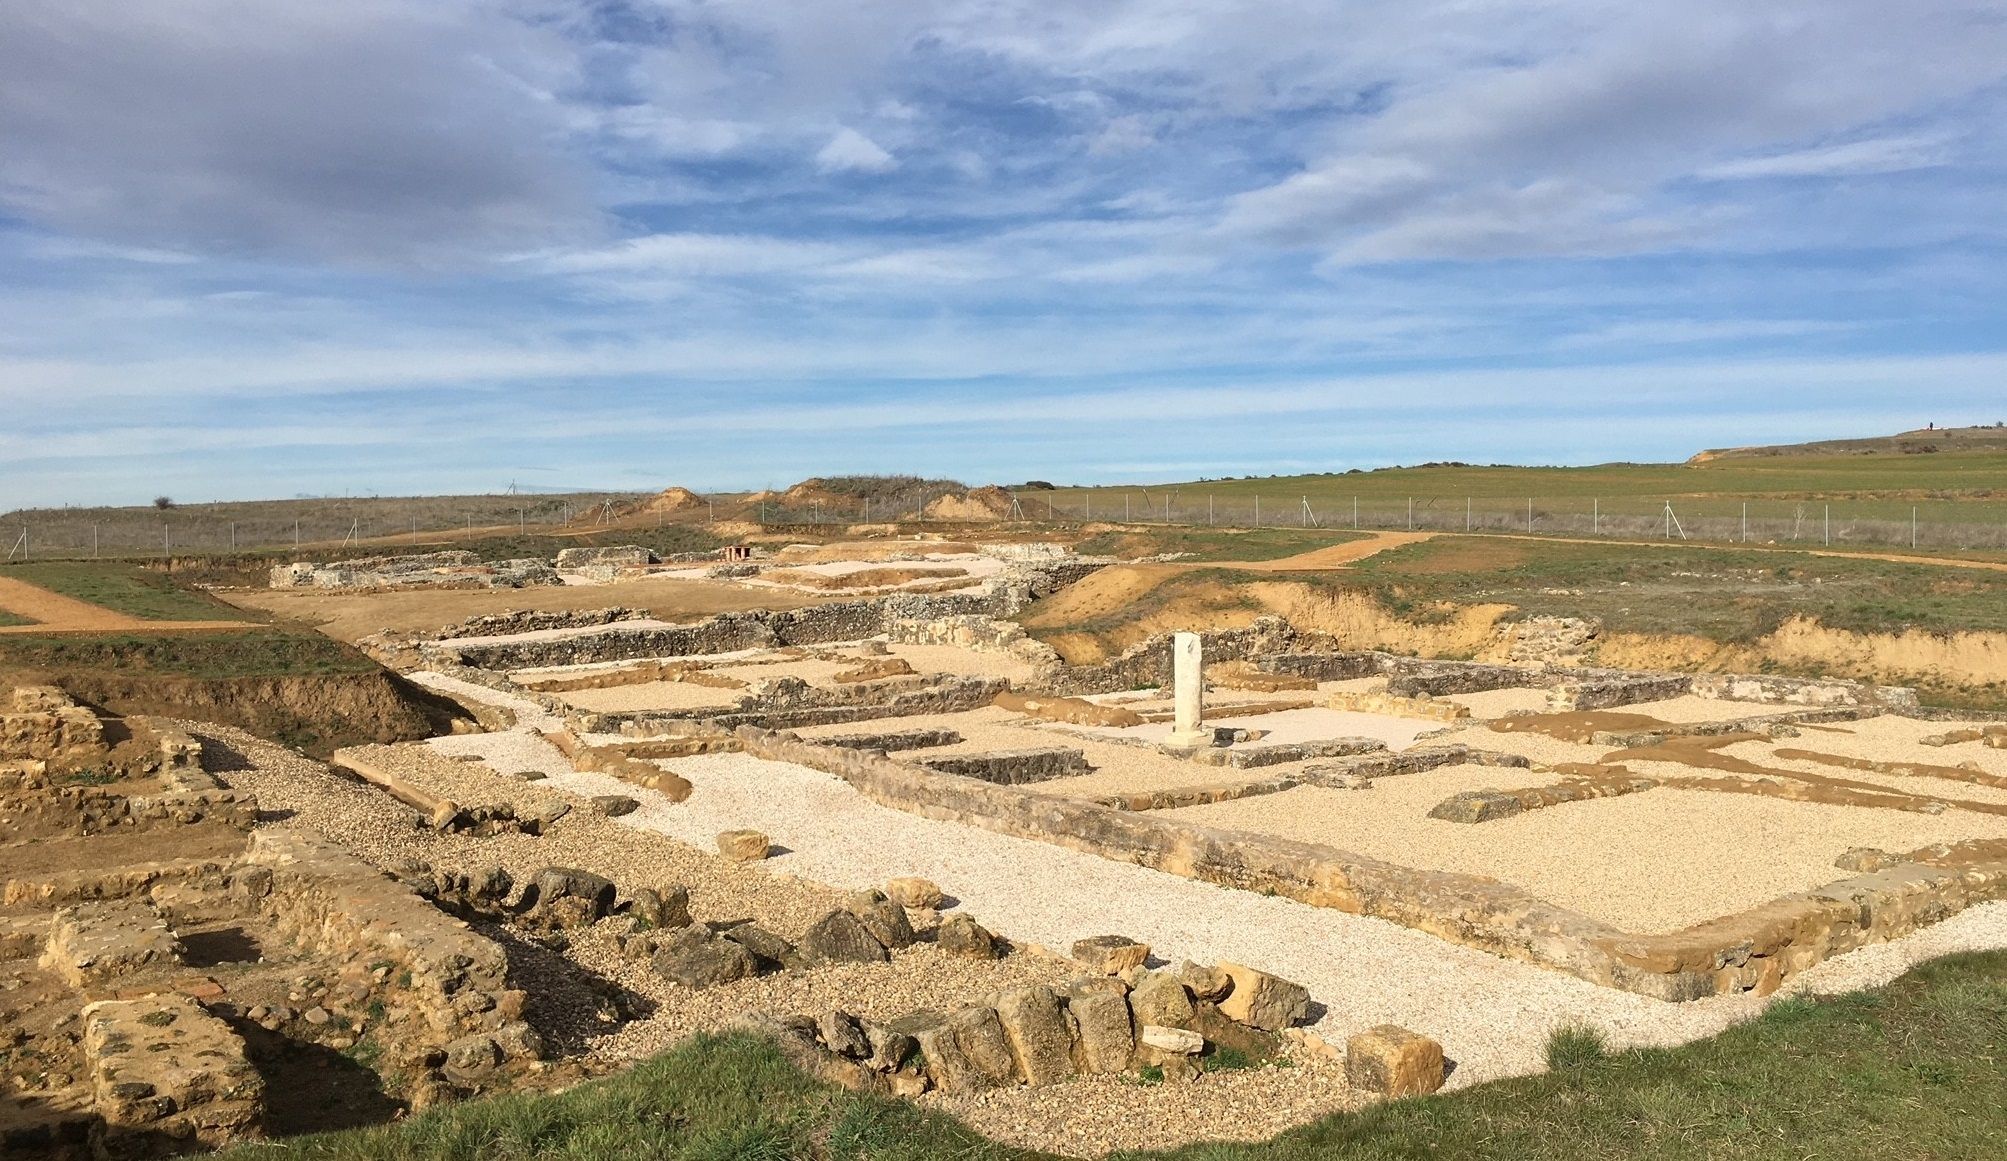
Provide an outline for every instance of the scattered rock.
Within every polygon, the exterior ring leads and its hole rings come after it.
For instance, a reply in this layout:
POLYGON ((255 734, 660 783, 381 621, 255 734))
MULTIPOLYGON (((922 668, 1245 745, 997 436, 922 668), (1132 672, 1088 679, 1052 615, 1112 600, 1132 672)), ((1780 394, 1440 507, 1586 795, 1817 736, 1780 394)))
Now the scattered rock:
POLYGON ((983 1006, 962 1009, 940 1023, 919 1031, 915 1036, 926 1065, 927 1074, 936 1088, 948 1093, 971 1092, 1011 1083, 1015 1077, 1015 1063, 996 1011, 983 1006))
POLYGON ((583 901, 589 914, 588 923, 609 913, 615 901, 616 889, 612 881, 600 875, 574 868, 552 866, 538 871, 531 881, 529 901, 538 912, 546 911, 560 900, 575 899, 583 901))
POLYGON ((1393 1098, 1431 1093, 1439 1089, 1444 1082, 1444 1061, 1440 1043, 1395 1025, 1380 1025, 1352 1036, 1347 1040, 1346 1069, 1348 1082, 1355 1088, 1393 1098))
POLYGON ((1458 793, 1438 804, 1428 812, 1428 817, 1457 823, 1474 824, 1518 815, 1525 810, 1524 803, 1514 795, 1494 789, 1483 789, 1458 793))
POLYGON ((863 1059, 872 1055, 872 1045, 853 1016, 838 1009, 829 1009, 816 1018, 817 1032, 824 1046, 834 1053, 855 1059, 863 1059))
POLYGON ((692 919, 689 909, 689 890, 678 884, 661 893, 651 888, 635 889, 628 911, 646 931, 690 926, 692 919))
POLYGON ((1069 987, 1066 1010, 1074 1036, 1078 1070, 1087 1073, 1115 1073, 1126 1070, 1134 1051, 1134 1038, 1130 1012, 1124 992, 1104 989, 1079 990, 1069 987))
POLYGON ((734 941, 717 937, 705 927, 696 924, 676 930, 659 940, 651 965, 658 974, 695 990, 756 975, 756 965, 750 952, 734 941))
POLYGON ((887 949, 858 918, 846 909, 828 912, 804 934, 801 946, 803 953, 813 962, 883 962, 890 958, 887 949))
POLYGON ((865 1064, 880 1073, 897 1071, 918 1048, 914 1037, 892 1026, 864 1022, 863 1031, 871 1050, 865 1064))
POLYGON ((886 948, 894 950, 911 946, 916 938, 903 906, 889 899, 885 893, 873 890, 854 893, 847 902, 847 910, 858 919, 877 941, 886 948))
POLYGON ((722 937, 738 944, 749 952, 763 969, 781 970, 799 966, 802 958, 793 944, 784 938, 753 923, 747 921, 720 932, 722 937))
POLYGON ((1205 1045, 1204 1038, 1197 1032, 1181 1028, 1173 1028, 1144 1024, 1138 1036, 1139 1043, 1159 1051, 1189 1056, 1201 1052, 1205 1045))
POLYGON ((998 953, 996 937, 966 914, 956 914, 942 921, 936 936, 936 943, 944 952, 969 958, 994 959, 998 953))
POLYGON ((1076 941, 1071 948, 1072 957, 1092 970, 1111 976, 1117 975, 1126 969, 1141 966, 1148 957, 1149 946, 1122 935, 1102 935, 1076 941))
POLYGON ((590 798, 590 804, 595 811, 606 817, 618 817, 630 814, 639 809, 640 804, 638 800, 632 797, 623 795, 598 795, 590 798))
POLYGON ((1307 1019, 1312 1003, 1307 988, 1277 976, 1238 964, 1223 962, 1218 967, 1232 979, 1232 989, 1219 1006, 1221 1011, 1231 1019, 1268 1031, 1277 1031, 1307 1019))
POLYGON ((1879 871, 1903 862, 1902 858, 1887 851, 1868 847, 1855 847, 1846 851, 1836 858, 1833 865, 1838 869, 1858 873, 1879 871))
POLYGON ((908 876, 893 878, 886 883, 885 894, 895 902, 906 908, 921 909, 939 908, 945 897, 940 887, 928 879, 908 876))
POLYGON ((1174 966, 1168 973, 1178 979, 1199 1000, 1217 1001, 1226 995, 1233 985, 1232 978, 1218 968, 1199 964, 1186 960, 1174 966))
POLYGON ((739 862, 749 862, 763 860, 771 854, 771 842, 765 834, 756 830, 727 830, 716 835, 717 847, 721 855, 739 862))

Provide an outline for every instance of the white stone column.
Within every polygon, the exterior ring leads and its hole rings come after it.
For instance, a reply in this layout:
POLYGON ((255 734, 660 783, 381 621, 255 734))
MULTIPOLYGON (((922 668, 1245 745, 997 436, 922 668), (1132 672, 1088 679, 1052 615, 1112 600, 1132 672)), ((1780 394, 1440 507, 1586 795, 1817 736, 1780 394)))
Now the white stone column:
POLYGON ((1167 741, 1173 746, 1198 746, 1210 744, 1213 733, 1203 723, 1203 662, 1201 638, 1197 633, 1179 632, 1174 635, 1172 650, 1173 656, 1175 712, 1174 729, 1167 741))

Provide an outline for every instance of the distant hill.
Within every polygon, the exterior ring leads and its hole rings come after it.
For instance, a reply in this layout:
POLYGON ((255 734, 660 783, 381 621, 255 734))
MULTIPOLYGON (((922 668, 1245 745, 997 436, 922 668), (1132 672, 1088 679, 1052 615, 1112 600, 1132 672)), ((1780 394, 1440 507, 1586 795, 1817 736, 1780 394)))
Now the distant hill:
POLYGON ((2007 452, 2007 426, 1995 424, 1986 426, 1917 429, 1887 436, 1809 442, 1805 443, 1704 450, 1691 457, 1686 463, 1696 464, 1725 459, 1775 457, 1911 455, 1945 452, 2007 452))

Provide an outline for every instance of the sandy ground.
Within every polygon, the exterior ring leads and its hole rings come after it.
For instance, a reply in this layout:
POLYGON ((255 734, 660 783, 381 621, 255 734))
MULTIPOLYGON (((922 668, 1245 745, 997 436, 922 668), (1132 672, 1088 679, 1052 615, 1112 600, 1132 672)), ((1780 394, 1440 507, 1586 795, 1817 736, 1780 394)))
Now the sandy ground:
POLYGON ((112 632, 179 632, 254 628, 252 623, 235 621, 160 621, 138 618, 83 601, 10 577, 0 577, 0 610, 30 620, 32 624, 0 627, 0 634, 30 634, 112 632))
POLYGON ((541 586, 519 589, 433 590, 368 594, 289 590, 245 590, 217 592, 221 600, 314 625, 332 637, 349 642, 382 631, 430 631, 474 617, 529 609, 555 611, 624 606, 644 609, 666 622, 685 623, 723 612, 794 608, 842 598, 772 589, 757 591, 727 582, 697 581, 667 583, 654 579, 640 579, 593 586, 541 586))
POLYGON ((1546 712, 1548 708, 1547 690, 1532 688, 1510 688, 1466 694, 1451 695, 1441 699, 1468 707, 1474 719, 1482 720, 1500 717, 1517 711, 1546 712))
POLYGON ((1938 816, 1669 789, 1571 804, 1475 825, 1429 819, 1426 811, 1453 793, 1490 787, 1503 789, 1552 782, 1553 776, 1508 768, 1455 767, 1382 779, 1364 792, 1301 787, 1277 794, 1164 812, 1203 825, 1249 830, 1327 845, 1408 866, 1459 871, 1509 881, 1544 899, 1636 933, 1670 931, 1846 877, 1832 865, 1837 856, 1854 845, 1906 851, 1933 842, 2007 837, 2007 819, 1955 811, 1938 816))
MULTIPOLYGON (((1313 707, 1270 713, 1243 715, 1213 720, 1206 724, 1268 731, 1266 736, 1255 742, 1240 744, 1236 748, 1341 738, 1362 737, 1378 740, 1393 750, 1407 749, 1422 735, 1442 730, 1447 723, 1425 720, 1313 707)), ((1169 721, 1129 727, 1077 726, 1082 732, 1137 740, 1156 744, 1167 740, 1175 725, 1169 721)))

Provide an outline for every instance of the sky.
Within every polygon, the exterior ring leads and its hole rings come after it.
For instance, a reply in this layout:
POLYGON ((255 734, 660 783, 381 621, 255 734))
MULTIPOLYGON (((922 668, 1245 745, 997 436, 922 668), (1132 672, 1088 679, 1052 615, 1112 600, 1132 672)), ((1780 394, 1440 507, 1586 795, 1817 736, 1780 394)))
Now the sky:
POLYGON ((843 0, 10 0, 0 7, 0 507, 567 487, 742 489, 843 472, 908 472, 980 482, 1141 482, 1454 460, 1537 464, 1679 459, 1701 449, 2007 419, 2007 3, 1994 2, 1440 0, 843 0))

